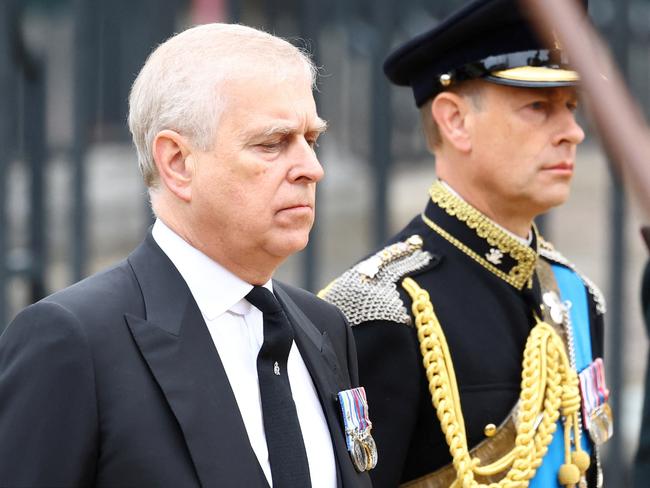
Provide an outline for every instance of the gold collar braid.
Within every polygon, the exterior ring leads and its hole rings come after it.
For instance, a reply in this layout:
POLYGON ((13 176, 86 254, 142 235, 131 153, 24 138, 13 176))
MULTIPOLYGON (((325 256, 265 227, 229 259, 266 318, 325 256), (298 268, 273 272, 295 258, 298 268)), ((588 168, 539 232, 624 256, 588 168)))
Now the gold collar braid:
POLYGON ((452 457, 456 478, 450 488, 526 488, 547 452, 561 413, 564 425, 565 460, 558 473, 560 484, 570 487, 578 483, 587 471, 590 461, 589 455, 581 449, 578 415, 580 400, 577 374, 570 364, 563 341, 549 324, 538 319, 528 338, 524 352, 521 388, 518 406, 515 447, 503 457, 484 466, 480 465, 480 459, 471 457, 468 446, 458 387, 448 345, 427 291, 422 289, 412 278, 405 278, 401 284, 412 298, 412 308, 425 369, 433 404, 452 457), (476 476, 500 480, 486 484, 477 482, 476 476))
MULTIPOLYGON (((523 244, 483 214, 461 198, 453 193, 441 181, 435 181, 429 191, 432 202, 449 215, 454 217, 476 233, 478 237, 486 242, 491 252, 510 256, 516 264, 508 270, 488 260, 487 256, 482 255, 448 229, 444 228, 423 213, 422 218, 426 225, 479 264, 519 290, 523 289, 525 285, 532 286, 532 277, 535 269, 537 254, 531 247, 523 244)), ((537 233, 533 226, 533 232, 537 233)))

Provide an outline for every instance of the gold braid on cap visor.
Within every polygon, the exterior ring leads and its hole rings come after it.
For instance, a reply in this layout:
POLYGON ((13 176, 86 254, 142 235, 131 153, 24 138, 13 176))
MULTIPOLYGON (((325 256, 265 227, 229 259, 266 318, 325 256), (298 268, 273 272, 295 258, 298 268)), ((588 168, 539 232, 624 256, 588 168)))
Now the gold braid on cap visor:
POLYGON ((527 82, 551 82, 576 82, 580 79, 578 73, 572 70, 560 69, 539 66, 523 66, 499 71, 494 71, 490 73, 491 76, 502 79, 527 82))
POLYGON ((469 63, 447 73, 450 79, 458 81, 485 77, 489 79, 519 82, 525 87, 527 83, 533 86, 544 86, 544 84, 572 84, 579 81, 579 74, 571 68, 564 52, 560 48, 523 51, 489 56, 481 60, 469 63))

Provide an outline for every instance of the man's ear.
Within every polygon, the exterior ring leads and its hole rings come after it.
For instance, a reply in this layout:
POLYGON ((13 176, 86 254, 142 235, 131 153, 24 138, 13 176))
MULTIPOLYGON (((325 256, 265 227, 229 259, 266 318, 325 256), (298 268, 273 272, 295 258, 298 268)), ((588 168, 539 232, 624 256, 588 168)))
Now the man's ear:
POLYGON ((467 117, 470 112, 469 101, 455 93, 451 92, 442 92, 436 96, 431 106, 432 116, 438 127, 442 139, 447 141, 457 150, 461 152, 469 152, 472 146, 470 134, 468 130, 467 117))
POLYGON ((194 155, 188 142, 183 136, 172 130, 163 130, 157 134, 153 142, 152 150, 161 183, 171 192, 186 203, 191 201, 191 184, 194 173, 194 155))

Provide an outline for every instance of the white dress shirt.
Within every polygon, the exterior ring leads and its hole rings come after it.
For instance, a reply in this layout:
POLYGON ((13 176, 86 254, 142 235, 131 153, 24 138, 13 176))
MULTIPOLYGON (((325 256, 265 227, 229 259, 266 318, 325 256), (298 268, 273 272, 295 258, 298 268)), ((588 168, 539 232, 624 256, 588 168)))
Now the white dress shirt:
MULTIPOLYGON (((256 364, 258 354, 263 342, 263 314, 244 298, 252 288, 252 284, 245 282, 189 244, 158 219, 154 224, 152 232, 154 239, 178 270, 187 284, 201 312, 212 338, 226 373, 244 423, 250 443, 269 483, 272 487, 272 479, 264 428, 256 364)), ((336 486, 336 464, 329 429, 314 385, 295 342, 291 347, 287 366, 291 388, 306 449, 312 486, 332 488, 336 486)), ((264 286, 272 291, 272 284, 270 280, 264 286)))

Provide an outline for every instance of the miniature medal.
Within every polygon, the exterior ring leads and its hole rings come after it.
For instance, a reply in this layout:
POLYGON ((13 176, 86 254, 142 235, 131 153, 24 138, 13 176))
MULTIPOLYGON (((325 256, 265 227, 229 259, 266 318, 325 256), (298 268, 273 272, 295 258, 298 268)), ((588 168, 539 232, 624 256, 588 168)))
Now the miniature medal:
POLYGON ((369 419, 367 398, 363 387, 338 392, 338 397, 343 415, 346 438, 346 444, 356 470, 360 472, 371 470, 376 466, 378 457, 377 448, 371 433, 372 424, 369 419))
POLYGON ((368 464, 368 460, 366 452, 361 443, 358 439, 354 439, 351 453, 350 453, 355 467, 357 471, 361 472, 365 471, 368 464))
POLYGON ((608 403, 609 393, 605 380, 603 359, 597 358, 579 374, 581 395, 582 395, 583 420, 585 428, 589 433, 592 440, 596 445, 601 445, 611 438, 613 431, 613 417, 611 409, 608 403))

